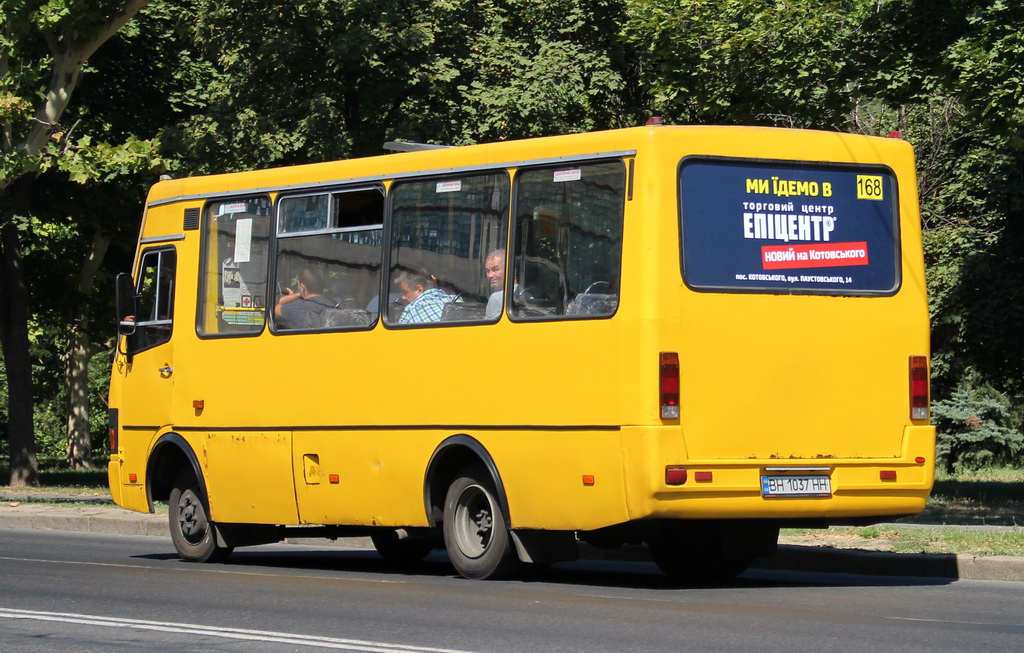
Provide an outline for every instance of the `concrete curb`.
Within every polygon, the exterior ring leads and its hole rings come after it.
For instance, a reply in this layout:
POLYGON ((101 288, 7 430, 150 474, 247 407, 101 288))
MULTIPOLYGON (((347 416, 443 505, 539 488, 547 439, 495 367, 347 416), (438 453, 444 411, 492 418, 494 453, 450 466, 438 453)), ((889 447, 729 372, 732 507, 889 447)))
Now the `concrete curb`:
POLYGON ((22 529, 53 530, 112 534, 168 536, 167 514, 144 514, 106 507, 56 507, 35 505, 30 503, 17 505, 6 503, 0 505, 0 529, 22 529))
POLYGON ((931 554, 912 554, 784 545, 780 545, 777 556, 759 559, 755 564, 755 568, 832 573, 844 573, 883 576, 897 576, 976 580, 1024 581, 1024 557, 1008 556, 978 556, 966 554, 953 555, 931 554))
MULTIPOLYGON (((811 546, 780 545, 777 556, 757 560, 752 568, 758 569, 893 576, 981 580, 1024 581, 1024 557, 920 554, 904 554, 811 546)), ((98 505, 58 507, 28 503, 19 503, 19 499, 9 494, 0 495, 0 529, 32 529, 168 537, 167 514, 140 514, 112 507, 108 499, 89 502, 98 505)), ((581 558, 602 560, 647 560, 646 553, 640 546, 608 552, 584 546, 581 551, 581 558)), ((358 549, 373 549, 368 538, 345 538, 334 541, 332 545, 358 549)), ((288 542, 308 544, 322 544, 329 541, 302 539, 288 542)), ((75 497, 74 502, 82 503, 84 499, 75 497)))

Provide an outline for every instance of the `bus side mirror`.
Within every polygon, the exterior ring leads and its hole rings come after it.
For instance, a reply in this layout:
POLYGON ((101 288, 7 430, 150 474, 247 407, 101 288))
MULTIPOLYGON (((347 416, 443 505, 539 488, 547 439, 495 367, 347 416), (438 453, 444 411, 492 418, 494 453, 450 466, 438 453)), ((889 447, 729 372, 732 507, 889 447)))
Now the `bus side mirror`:
POLYGON ((137 304, 138 296, 135 289, 135 284, 130 274, 122 273, 116 276, 116 310, 118 325, 118 333, 122 335, 131 335, 135 332, 138 308, 137 304))

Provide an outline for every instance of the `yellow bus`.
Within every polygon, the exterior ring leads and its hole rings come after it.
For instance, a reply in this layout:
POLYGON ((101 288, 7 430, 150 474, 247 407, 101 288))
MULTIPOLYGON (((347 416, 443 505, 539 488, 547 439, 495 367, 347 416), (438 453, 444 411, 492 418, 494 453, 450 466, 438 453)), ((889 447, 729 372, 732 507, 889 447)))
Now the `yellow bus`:
POLYGON ((236 547, 278 541, 290 534, 369 537, 385 559, 410 561, 444 547, 458 573, 470 578, 508 577, 518 566, 574 559, 582 542, 601 548, 644 543, 658 567, 676 579, 732 576, 775 549, 780 527, 866 524, 922 510, 933 482, 935 434, 929 420, 929 327, 913 151, 904 140, 774 128, 653 126, 459 147, 398 146, 406 150, 369 158, 158 182, 148 194, 133 274, 118 277, 119 338, 110 387, 111 457, 108 480, 116 504, 144 513, 166 500, 173 545, 185 561, 220 561, 236 547))

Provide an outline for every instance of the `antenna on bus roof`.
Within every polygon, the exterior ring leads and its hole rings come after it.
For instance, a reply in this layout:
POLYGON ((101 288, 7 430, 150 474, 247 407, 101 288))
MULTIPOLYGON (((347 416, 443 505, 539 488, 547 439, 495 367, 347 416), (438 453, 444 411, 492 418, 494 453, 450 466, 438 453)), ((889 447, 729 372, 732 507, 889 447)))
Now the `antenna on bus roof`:
POLYGON ((405 152, 427 150, 448 148, 453 146, 448 145, 443 145, 423 143, 408 141, 389 141, 384 143, 383 149, 395 152, 405 152))

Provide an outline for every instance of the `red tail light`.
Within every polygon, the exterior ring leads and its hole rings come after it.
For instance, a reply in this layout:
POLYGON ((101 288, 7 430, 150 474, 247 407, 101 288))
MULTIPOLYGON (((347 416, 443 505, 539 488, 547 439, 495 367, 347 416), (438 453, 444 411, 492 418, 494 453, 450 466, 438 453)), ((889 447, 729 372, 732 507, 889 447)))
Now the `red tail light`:
POLYGON ((111 453, 117 453, 118 449, 118 409, 108 409, 109 448, 111 453))
POLYGON ((929 420, 929 381, 927 356, 910 356, 910 396, 911 420, 929 420))
POLYGON ((684 468, 673 466, 667 466, 665 470, 665 481, 666 485, 677 486, 685 484, 687 480, 687 470, 684 468))
POLYGON ((674 352, 660 352, 659 379, 661 419, 676 419, 680 418, 679 393, 679 363, 678 354, 674 352))

